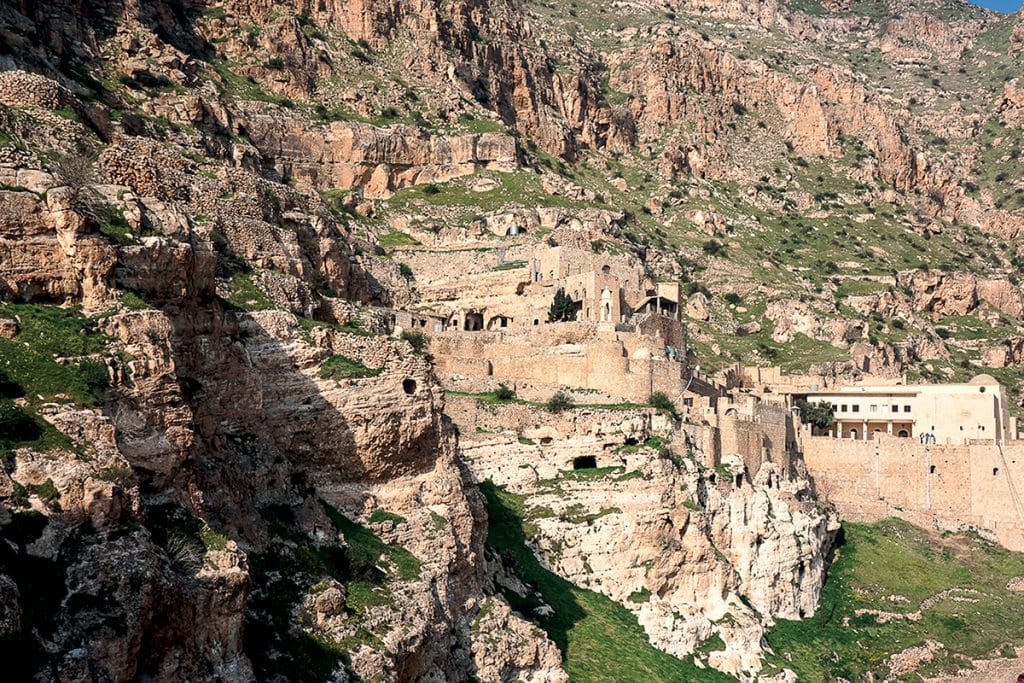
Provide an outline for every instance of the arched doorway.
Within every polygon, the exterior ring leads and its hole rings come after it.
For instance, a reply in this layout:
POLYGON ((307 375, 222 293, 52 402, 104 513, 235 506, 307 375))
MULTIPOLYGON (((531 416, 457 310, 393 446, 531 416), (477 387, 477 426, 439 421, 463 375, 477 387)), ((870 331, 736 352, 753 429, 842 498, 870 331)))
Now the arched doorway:
POLYGON ((609 289, 604 289, 601 294, 600 313, 600 322, 607 322, 612 321, 612 294, 609 289))
POLYGON ((849 438, 855 441, 858 437, 858 430, 855 428, 851 428, 849 431, 849 438))

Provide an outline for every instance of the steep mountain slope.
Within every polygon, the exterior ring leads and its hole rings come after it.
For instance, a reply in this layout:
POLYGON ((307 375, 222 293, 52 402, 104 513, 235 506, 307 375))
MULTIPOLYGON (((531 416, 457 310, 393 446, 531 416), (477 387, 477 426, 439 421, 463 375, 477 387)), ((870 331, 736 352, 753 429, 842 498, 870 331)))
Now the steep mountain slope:
MULTIPOLYGON (((645 635, 619 593, 578 569, 590 554, 535 567, 522 551, 548 555, 566 529, 550 520, 534 538, 488 534, 485 501, 457 448, 457 436, 420 337, 388 338, 385 307, 405 309, 446 296, 433 277, 451 269, 455 249, 501 251, 491 238, 522 218, 530 241, 549 241, 640 259, 655 278, 687 283, 693 355, 708 369, 736 361, 955 379, 985 369, 1018 391, 1024 340, 1019 238, 1024 222, 1022 178, 1024 16, 1004 17, 958 2, 548 2, 505 0, 307 2, 197 1, 20 2, 0 6, 0 472, 0 646, 17 677, 47 680, 349 680, 563 680, 580 672, 557 631, 496 586, 500 577, 529 571, 545 600, 575 595, 636 642, 645 635), (492 556, 501 543, 527 567, 505 567, 492 556), (597 592, 567 588, 551 570, 569 575, 597 592)), ((691 541, 754 637, 742 667, 708 643, 695 657, 749 672, 761 664, 763 613, 810 613, 796 598, 745 606, 754 583, 775 571, 745 560, 745 535, 724 532, 729 514, 747 514, 751 497, 718 492, 691 541)), ((665 611, 643 624, 663 638, 642 656, 667 678, 695 670, 694 647, 713 632, 708 611, 695 610, 677 632, 667 592, 665 611)), ((792 483, 804 545, 776 569, 818 590, 829 546, 828 514, 803 497, 803 474, 792 483)), ((517 494, 488 488, 487 506, 499 517, 517 494)), ((709 472, 664 475, 697 491, 709 472)), ((690 558, 665 565, 662 586, 680 588, 672 575, 690 558)))

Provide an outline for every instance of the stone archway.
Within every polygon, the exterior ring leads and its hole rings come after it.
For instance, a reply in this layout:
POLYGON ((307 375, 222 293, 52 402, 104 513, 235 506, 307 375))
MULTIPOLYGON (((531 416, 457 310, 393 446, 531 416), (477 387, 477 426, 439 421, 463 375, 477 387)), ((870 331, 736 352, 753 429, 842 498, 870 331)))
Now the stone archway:
POLYGON ((601 294, 600 311, 600 322, 608 322, 613 321, 613 317, 612 294, 610 290, 604 289, 601 294))

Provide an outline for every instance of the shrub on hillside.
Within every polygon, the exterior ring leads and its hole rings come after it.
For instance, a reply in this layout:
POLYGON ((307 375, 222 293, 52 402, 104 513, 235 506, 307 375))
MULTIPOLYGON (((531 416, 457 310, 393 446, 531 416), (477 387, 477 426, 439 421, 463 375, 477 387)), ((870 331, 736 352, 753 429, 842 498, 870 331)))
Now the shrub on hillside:
POLYGON ((559 413, 565 410, 571 409, 574 405, 573 398, 563 391, 559 390, 546 402, 545 406, 548 411, 554 413, 559 413))
POLYGON ((402 332, 401 337, 403 340, 408 342, 413 348, 416 353, 423 353, 427 344, 427 337, 422 332, 414 330, 407 330, 402 332))
POLYGON ((503 383, 502 382, 494 392, 496 399, 503 401, 509 401, 516 398, 516 392, 514 390, 503 383))

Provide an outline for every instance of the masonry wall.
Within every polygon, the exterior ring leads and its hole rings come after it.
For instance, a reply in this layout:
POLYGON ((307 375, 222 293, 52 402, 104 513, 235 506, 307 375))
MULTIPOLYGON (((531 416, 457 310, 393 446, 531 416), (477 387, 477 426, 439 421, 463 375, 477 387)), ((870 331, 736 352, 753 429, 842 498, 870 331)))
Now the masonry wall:
POLYGON ((789 471, 791 460, 787 445, 793 442, 791 415, 785 407, 761 401, 754 397, 746 397, 746 400, 735 402, 719 402, 716 408, 712 409, 707 419, 717 425, 719 432, 719 457, 727 455, 737 455, 741 457, 751 477, 755 476, 764 462, 772 462, 780 466, 785 472, 789 471))
POLYGON ((563 386, 596 390, 639 403, 646 403, 653 392, 661 391, 673 398, 680 396, 684 367, 681 363, 662 358, 633 358, 643 342, 633 334, 621 341, 614 332, 606 336, 595 336, 593 326, 568 324, 546 327, 527 333, 486 332, 437 334, 431 336, 431 350, 439 373, 472 377, 491 377, 510 382, 522 381, 556 388, 563 386))
POLYGON ((820 496, 836 504, 843 518, 858 521, 873 521, 890 516, 898 516, 921 526, 948 529, 971 527, 987 532, 1008 548, 1024 551, 1024 441, 1012 441, 1001 447, 990 441, 977 441, 964 445, 926 445, 915 440, 882 435, 873 441, 854 441, 802 435, 803 456, 820 496))

